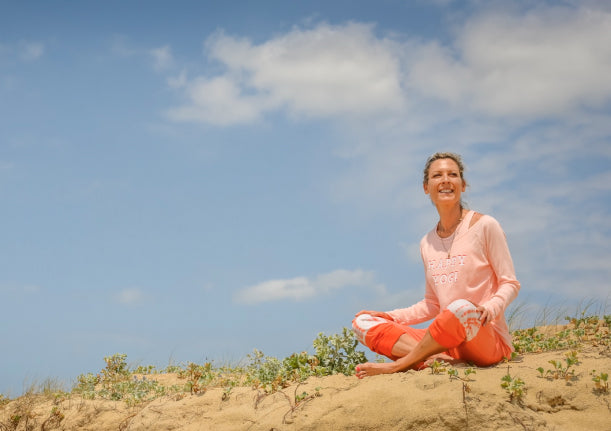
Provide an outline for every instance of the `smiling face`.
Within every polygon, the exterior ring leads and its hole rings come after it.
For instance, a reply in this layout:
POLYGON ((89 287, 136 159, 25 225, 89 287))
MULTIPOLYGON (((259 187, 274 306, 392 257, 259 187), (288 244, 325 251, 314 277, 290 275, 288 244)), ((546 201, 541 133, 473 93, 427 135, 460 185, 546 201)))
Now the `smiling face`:
POLYGON ((441 205, 453 205, 460 202, 462 192, 466 190, 466 183, 462 177, 458 164, 452 158, 442 158, 432 162, 429 168, 427 181, 424 184, 424 192, 429 195, 432 201, 436 206, 441 205))

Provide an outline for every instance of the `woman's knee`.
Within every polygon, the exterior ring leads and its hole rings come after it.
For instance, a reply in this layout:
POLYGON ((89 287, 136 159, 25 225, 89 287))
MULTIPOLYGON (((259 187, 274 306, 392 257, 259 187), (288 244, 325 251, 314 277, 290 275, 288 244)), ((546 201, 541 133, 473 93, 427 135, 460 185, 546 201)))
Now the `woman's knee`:
POLYGON ((389 323, 389 321, 382 317, 375 316, 368 314, 360 314, 353 319, 352 324, 353 330, 357 331, 366 332, 372 328, 378 325, 382 324, 389 323))
POLYGON ((456 347, 466 341, 469 341, 477 336, 482 323, 479 321, 480 313, 474 304, 464 299, 460 299, 452 302, 438 315, 429 328, 432 337, 439 343, 448 348, 456 347))
POLYGON ((371 327, 375 326, 376 322, 375 318, 368 314, 361 314, 352 319, 352 330, 358 339, 361 343, 365 344, 365 338, 367 333, 371 327))
POLYGON ((464 299, 460 299, 454 301, 448 305, 447 310, 451 312, 458 321, 464 327, 466 341, 473 339, 478 333, 481 326, 481 323, 479 319, 481 314, 476 305, 469 301, 464 299))
POLYGON ((473 312, 473 311, 477 312, 477 306, 471 302, 465 299, 459 299, 450 303, 447 307, 448 310, 452 311, 452 313, 456 315, 457 313, 464 312, 473 312))
POLYGON ((358 332, 356 331, 362 330, 366 327, 366 323, 369 318, 371 318, 371 316, 367 314, 362 314, 360 315, 355 317, 352 321, 352 327, 353 331, 358 332))

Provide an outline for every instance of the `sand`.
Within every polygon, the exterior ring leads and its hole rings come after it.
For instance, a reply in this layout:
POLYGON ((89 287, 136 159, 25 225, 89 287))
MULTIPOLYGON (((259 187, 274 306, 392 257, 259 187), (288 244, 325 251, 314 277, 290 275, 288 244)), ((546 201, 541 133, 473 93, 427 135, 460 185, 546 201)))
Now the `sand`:
MULTIPOLYGON (((267 431, 314 430, 560 430, 611 430, 611 394, 598 389, 592 379, 592 371, 611 373, 611 349, 608 342, 583 344, 577 351, 580 363, 574 367, 574 375, 568 379, 541 376, 537 368, 552 369, 549 360, 564 361, 566 350, 523 355, 510 362, 487 368, 477 368, 467 381, 450 377, 448 373, 433 374, 431 369, 371 377, 360 380, 353 376, 339 375, 310 379, 272 394, 248 387, 235 387, 227 396, 222 388, 212 388, 201 394, 179 394, 169 395, 129 408, 124 401, 88 400, 73 394, 57 398, 41 395, 25 395, 0 407, 0 431, 13 430, 16 422, 18 430, 181 430, 263 430, 267 431), (523 380, 525 392, 522 397, 511 399, 508 392, 501 387, 502 377, 508 374, 523 380), (15 415, 21 416, 17 422, 15 415)), ((185 383, 174 374, 154 374, 146 377, 158 380, 165 385, 185 383)), ((459 377, 465 378, 464 367, 455 366, 459 377)))

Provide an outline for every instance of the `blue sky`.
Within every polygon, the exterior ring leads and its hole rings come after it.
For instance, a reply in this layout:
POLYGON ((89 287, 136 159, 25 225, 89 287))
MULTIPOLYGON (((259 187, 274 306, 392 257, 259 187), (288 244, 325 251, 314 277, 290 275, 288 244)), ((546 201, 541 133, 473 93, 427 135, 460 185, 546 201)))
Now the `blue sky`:
POLYGON ((0 393, 18 395, 28 383, 54 377, 69 382, 81 373, 100 371, 104 356, 125 352, 131 364, 164 366, 189 361, 238 362, 255 348, 278 358, 310 348, 318 332, 339 333, 360 308, 386 310, 409 305, 421 298, 424 286, 417 243, 437 222, 437 213, 422 191, 421 174, 427 155, 446 150, 462 153, 467 166, 468 206, 498 218, 507 235, 522 290, 516 303, 527 304, 531 318, 552 305, 573 310, 591 301, 596 311, 608 310, 611 273, 611 8, 605 1, 385 1, 207 2, 203 1, 7 2, 0 3, 0 189, 2 233, 0 244, 0 393))

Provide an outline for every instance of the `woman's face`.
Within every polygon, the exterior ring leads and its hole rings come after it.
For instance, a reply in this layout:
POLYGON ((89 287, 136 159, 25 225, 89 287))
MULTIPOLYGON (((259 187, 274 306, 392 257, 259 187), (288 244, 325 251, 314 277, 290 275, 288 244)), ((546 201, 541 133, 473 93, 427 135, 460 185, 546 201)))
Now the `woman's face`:
POLYGON ((461 195, 465 190, 466 184, 462 178, 457 163, 451 159, 437 159, 430 165, 428 176, 428 181, 424 186, 424 192, 430 195, 431 200, 435 205, 454 204, 460 201, 461 195))

